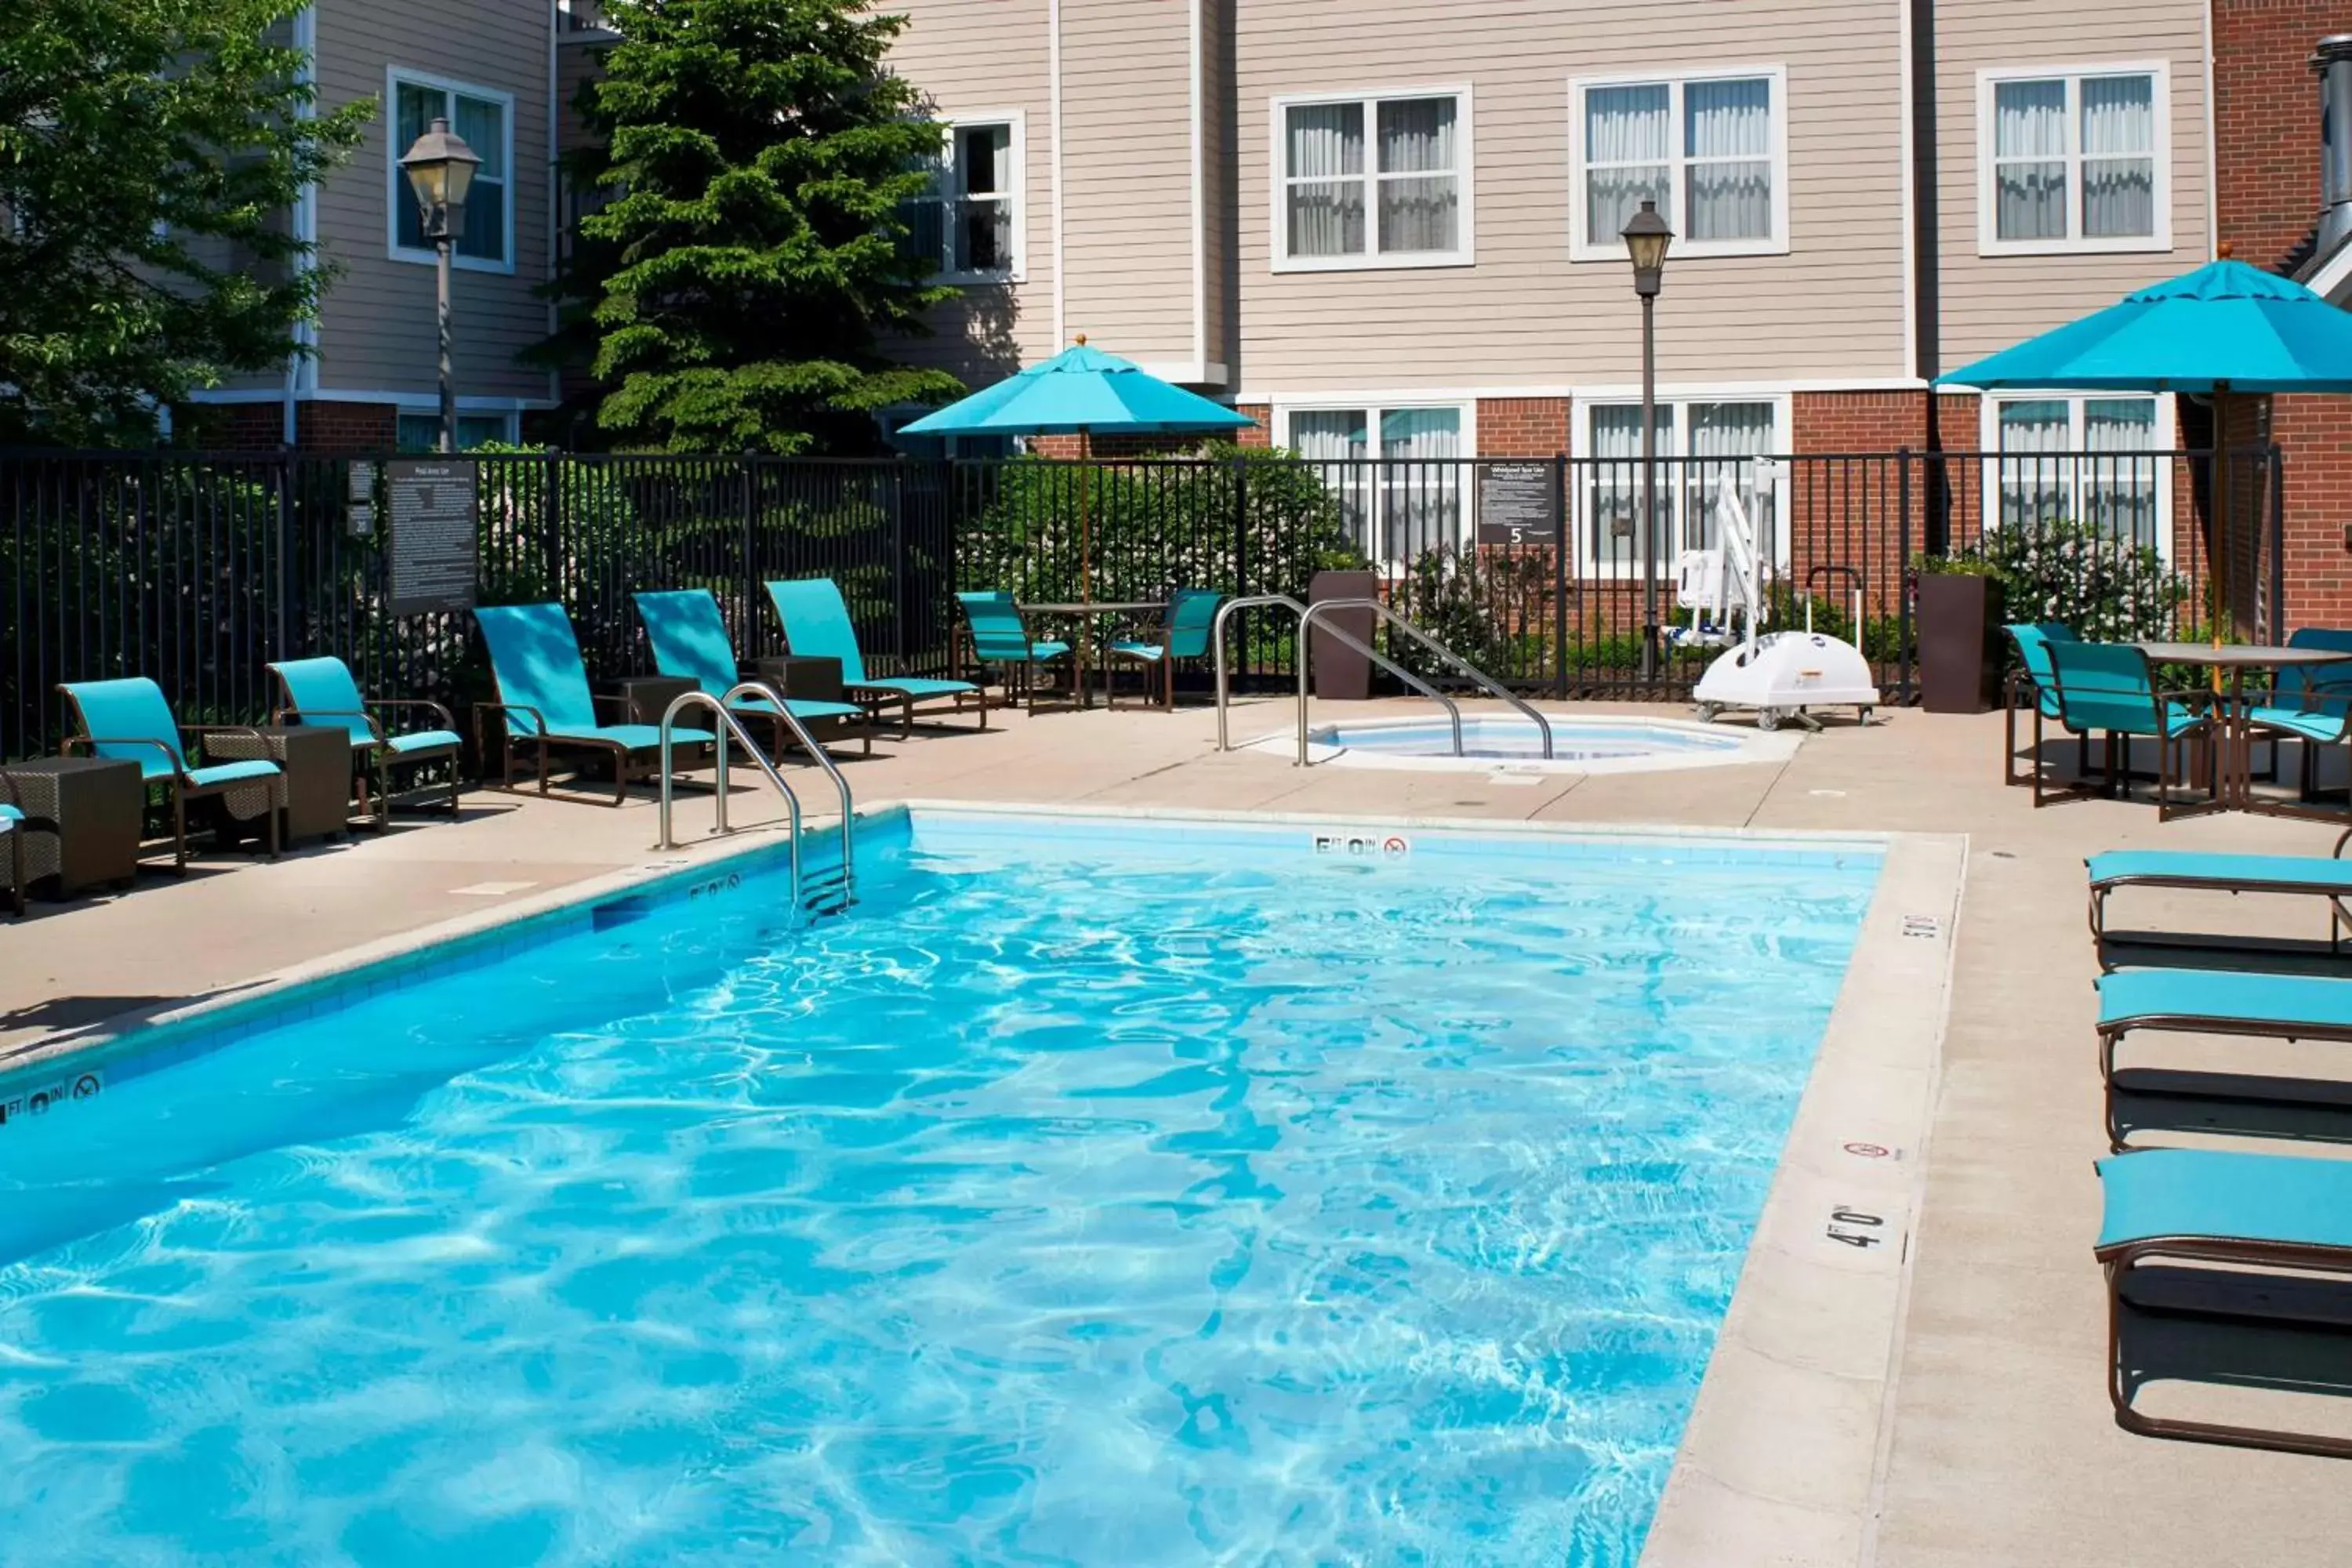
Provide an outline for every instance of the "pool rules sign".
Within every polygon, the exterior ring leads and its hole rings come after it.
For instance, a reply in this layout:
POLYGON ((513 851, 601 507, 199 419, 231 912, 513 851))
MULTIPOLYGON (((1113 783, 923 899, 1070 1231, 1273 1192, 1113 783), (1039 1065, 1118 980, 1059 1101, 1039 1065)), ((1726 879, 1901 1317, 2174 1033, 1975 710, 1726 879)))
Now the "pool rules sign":
POLYGON ((384 464, 389 526, 387 548, 389 610, 396 616, 470 609, 476 602, 478 535, 476 464, 467 458, 401 458, 384 464))

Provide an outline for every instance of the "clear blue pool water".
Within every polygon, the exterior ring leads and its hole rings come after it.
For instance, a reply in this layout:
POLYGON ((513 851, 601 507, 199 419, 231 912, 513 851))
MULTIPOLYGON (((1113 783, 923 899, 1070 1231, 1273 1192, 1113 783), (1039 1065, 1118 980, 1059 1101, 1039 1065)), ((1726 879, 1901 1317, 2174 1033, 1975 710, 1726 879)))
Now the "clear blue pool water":
POLYGON ((777 878, 643 909, 479 966, 263 1030, 0 1132, 0 1486, 10 1563, 1632 1563, 1638 1554, 1874 879, 1874 864, 1699 863, 1637 849, 1552 862, 1520 847, 1389 861, 1199 847, 1147 832, 1130 847, 996 833, 871 844, 854 914, 794 930, 777 878))
MULTIPOLYGON (((1695 728, 1627 721, 1552 718, 1554 762, 1589 762, 1656 756, 1706 757, 1738 752, 1743 740, 1737 734, 1712 735, 1695 728)), ((1427 722, 1328 725, 1309 731, 1314 743, 1388 755, 1445 757, 1454 756, 1452 725, 1441 718, 1427 722)), ((1486 759, 1538 760, 1543 757, 1538 727, 1525 719, 1469 715, 1463 721, 1464 756, 1486 759)))

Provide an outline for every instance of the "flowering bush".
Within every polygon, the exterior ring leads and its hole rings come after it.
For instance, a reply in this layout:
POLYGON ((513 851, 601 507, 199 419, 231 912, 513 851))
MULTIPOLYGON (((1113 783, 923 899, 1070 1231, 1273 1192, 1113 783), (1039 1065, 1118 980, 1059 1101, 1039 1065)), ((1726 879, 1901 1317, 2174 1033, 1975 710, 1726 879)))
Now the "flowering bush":
POLYGON ((1921 570, 1979 569, 2002 582, 2006 614, 2012 621, 2058 621, 2090 641, 2128 641, 2161 638, 2182 634, 2181 611, 2193 601, 2190 578, 2170 567, 2155 548, 2128 542, 2096 525, 2055 517, 2031 527, 2013 524, 1988 532, 1980 548, 1934 563, 1921 562, 1921 570))

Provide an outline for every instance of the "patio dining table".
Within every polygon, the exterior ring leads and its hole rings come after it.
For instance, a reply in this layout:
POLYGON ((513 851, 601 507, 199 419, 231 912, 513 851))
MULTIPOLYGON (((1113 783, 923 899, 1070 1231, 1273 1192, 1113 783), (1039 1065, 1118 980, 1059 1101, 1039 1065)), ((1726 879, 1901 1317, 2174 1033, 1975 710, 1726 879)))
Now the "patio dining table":
POLYGON ((2256 800, 2252 790, 2252 725, 2244 687, 2247 672, 2343 663, 2352 659, 2352 652, 2313 647, 2216 645, 2191 642, 2145 641, 2135 644, 2153 663, 2180 665, 2226 672, 2228 679, 2215 709, 2214 810, 2235 810, 2280 816, 2336 817, 2341 814, 2317 812, 2287 804, 2256 800))
MULTIPOLYGON (((1075 644, 1076 677, 1079 707, 1091 706, 1091 691, 1087 684, 1094 624, 1100 616, 1113 614, 1130 615, 1166 611, 1166 601, 1079 601, 1076 602, 1016 602, 1016 609, 1024 615, 1072 618, 1076 621, 1075 644)), ((1108 668, 1105 663, 1106 699, 1108 695, 1108 668)))

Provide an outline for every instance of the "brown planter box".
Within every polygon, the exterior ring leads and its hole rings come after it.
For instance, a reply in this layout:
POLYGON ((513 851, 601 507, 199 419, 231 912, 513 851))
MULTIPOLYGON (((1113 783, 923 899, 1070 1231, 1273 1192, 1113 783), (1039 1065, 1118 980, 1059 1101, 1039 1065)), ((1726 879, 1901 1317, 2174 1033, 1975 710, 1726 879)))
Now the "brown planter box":
POLYGON ((1979 575, 1925 574, 1917 580, 1922 707, 1930 712, 1977 713, 1991 710, 1999 702, 2002 654, 2000 628, 2003 620, 2003 589, 1999 580, 1979 575))
MULTIPOLYGON (((1309 638, 1314 696, 1325 700, 1361 700, 1370 698, 1371 665, 1362 655, 1325 634, 1319 625, 1309 638)), ((1309 583, 1309 606, 1331 599, 1369 599, 1376 597, 1380 579, 1371 572, 1326 570, 1316 574, 1309 583)), ((1328 624, 1369 645, 1372 642, 1375 626, 1373 613, 1368 609, 1336 611, 1327 617, 1328 624)))

